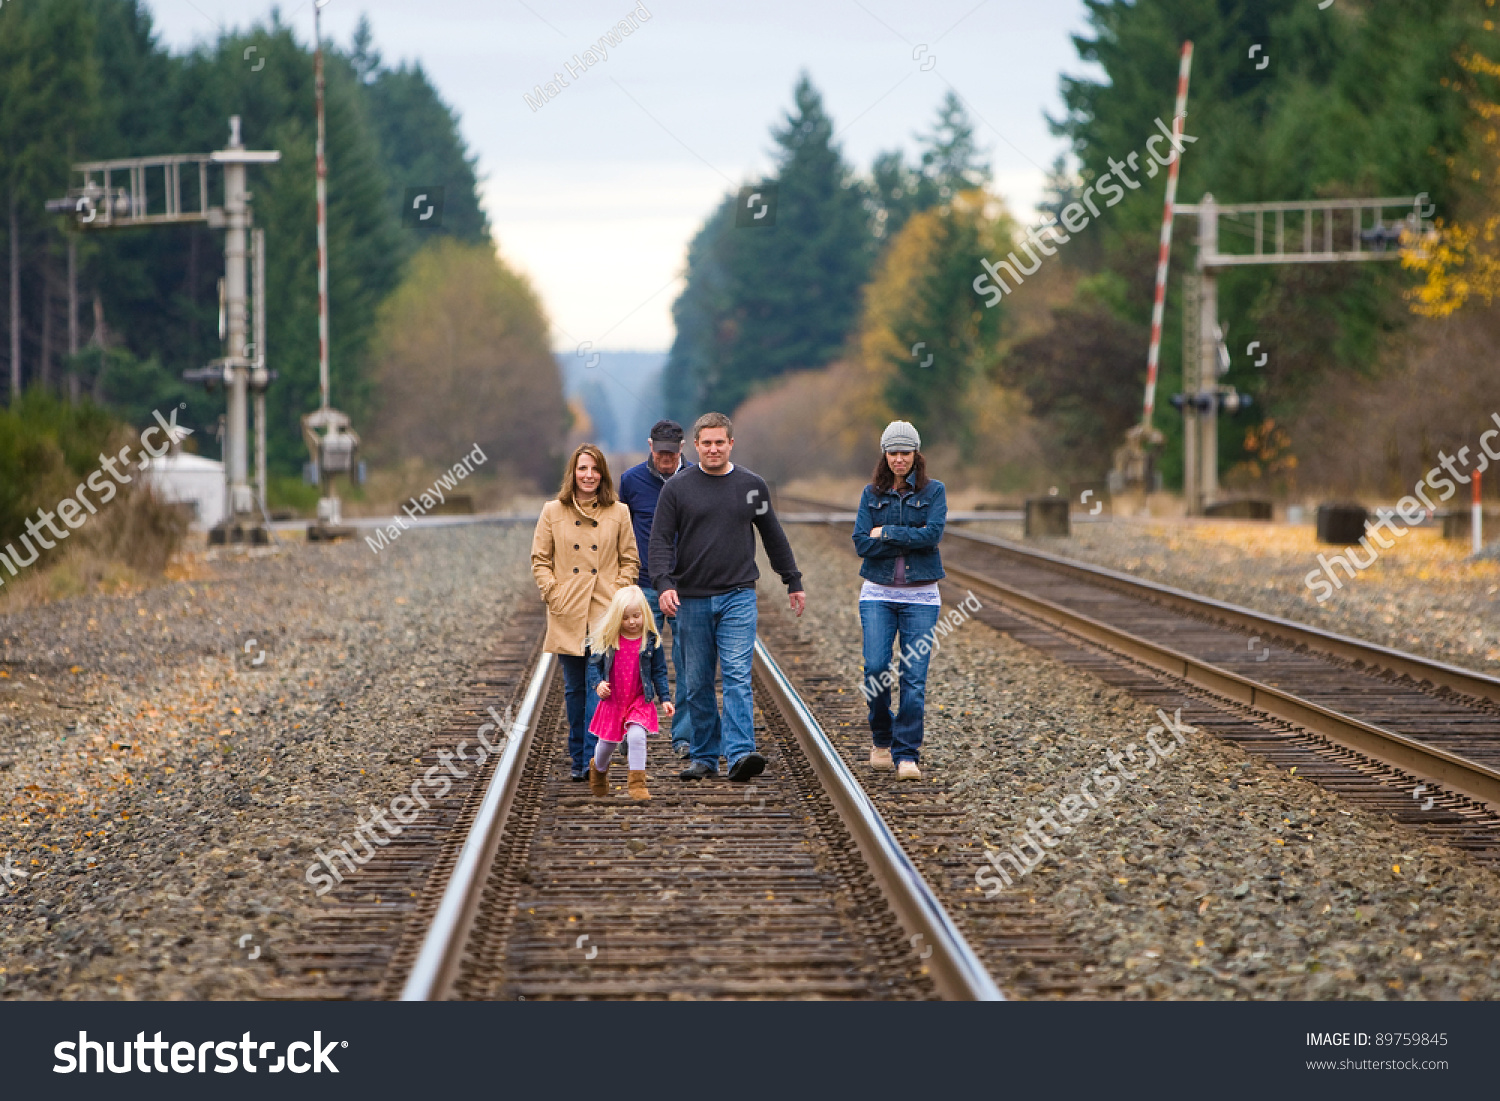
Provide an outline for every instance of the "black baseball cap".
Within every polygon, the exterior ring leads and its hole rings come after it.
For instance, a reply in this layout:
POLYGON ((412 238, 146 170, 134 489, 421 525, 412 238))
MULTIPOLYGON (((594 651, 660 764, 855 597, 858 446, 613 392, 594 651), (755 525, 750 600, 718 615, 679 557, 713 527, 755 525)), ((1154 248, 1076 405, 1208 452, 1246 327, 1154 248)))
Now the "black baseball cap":
POLYGON ((650 431, 649 438, 653 450, 664 452, 677 452, 681 450, 684 433, 682 426, 673 420, 663 419, 655 423, 650 431))

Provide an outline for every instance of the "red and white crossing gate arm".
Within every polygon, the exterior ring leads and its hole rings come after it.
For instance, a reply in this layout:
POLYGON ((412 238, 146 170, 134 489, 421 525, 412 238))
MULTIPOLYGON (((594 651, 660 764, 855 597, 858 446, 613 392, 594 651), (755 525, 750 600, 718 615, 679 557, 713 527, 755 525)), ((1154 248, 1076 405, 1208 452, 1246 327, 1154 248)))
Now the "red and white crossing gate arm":
MULTIPOLYGON (((1149 431, 1152 421, 1157 380, 1168 266, 1173 227, 1176 192, 1183 146, 1179 141, 1174 141, 1175 154, 1168 168, 1164 213, 1160 237, 1159 253, 1156 276, 1147 379, 1142 424, 1149 431)), ((1173 126, 1174 138, 1180 139, 1184 130, 1186 104, 1193 47, 1191 40, 1182 45, 1173 126)))

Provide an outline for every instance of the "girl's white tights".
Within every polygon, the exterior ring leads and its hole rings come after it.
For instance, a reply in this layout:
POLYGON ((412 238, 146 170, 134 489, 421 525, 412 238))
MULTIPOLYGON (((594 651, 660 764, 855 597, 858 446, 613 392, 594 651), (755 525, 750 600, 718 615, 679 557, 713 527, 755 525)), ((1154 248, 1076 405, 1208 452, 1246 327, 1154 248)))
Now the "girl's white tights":
MULTIPOLYGON (((626 724, 625 737, 629 770, 640 771, 645 770, 647 730, 638 723, 626 724)), ((606 772, 616 748, 620 743, 598 738, 594 758, 595 767, 598 772, 606 772)))

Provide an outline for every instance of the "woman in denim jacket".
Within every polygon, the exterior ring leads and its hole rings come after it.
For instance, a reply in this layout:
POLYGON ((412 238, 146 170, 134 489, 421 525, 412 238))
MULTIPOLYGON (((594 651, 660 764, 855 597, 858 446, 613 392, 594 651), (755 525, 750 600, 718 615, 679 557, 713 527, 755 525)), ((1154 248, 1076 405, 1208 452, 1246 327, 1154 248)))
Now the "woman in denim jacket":
POLYGON ((864 680, 860 688, 868 703, 872 739, 871 766, 882 771, 895 768, 900 779, 921 779, 918 760, 923 739, 926 678, 933 631, 941 607, 937 581, 945 576, 938 548, 946 521, 946 493, 942 483, 928 478, 916 428, 906 421, 893 421, 881 438, 882 453, 871 483, 863 491, 853 535, 855 548, 864 561, 859 575, 864 579, 859 602, 863 634, 864 680), (893 678, 889 670, 899 633, 896 661, 899 667, 900 711, 893 716, 890 706, 893 678))

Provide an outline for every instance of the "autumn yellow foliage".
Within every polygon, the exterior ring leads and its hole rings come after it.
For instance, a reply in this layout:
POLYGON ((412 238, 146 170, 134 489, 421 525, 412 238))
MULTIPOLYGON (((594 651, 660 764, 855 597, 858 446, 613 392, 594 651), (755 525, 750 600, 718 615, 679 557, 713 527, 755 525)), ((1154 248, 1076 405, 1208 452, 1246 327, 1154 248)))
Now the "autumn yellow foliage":
MULTIPOLYGON (((1500 105, 1476 92, 1469 98, 1477 120, 1479 144, 1486 164, 1473 170, 1473 176, 1487 188, 1483 198, 1484 215, 1474 222, 1437 220, 1433 229, 1419 236, 1407 232, 1403 237, 1402 265, 1425 276, 1424 281, 1410 292, 1414 312, 1429 318, 1446 318, 1477 296, 1490 305, 1500 291, 1500 249, 1496 242, 1500 232, 1500 129, 1500 105)), ((1460 59, 1464 69, 1475 76, 1500 77, 1500 64, 1475 51, 1460 59)))
POLYGON ((411 260, 403 281, 381 308, 373 342, 377 405, 366 439, 378 460, 414 456, 444 470, 477 444, 496 461, 492 471, 508 471, 545 488, 554 480, 569 420, 559 370, 547 344, 548 324, 537 296, 527 279, 506 266, 492 245, 469 245, 443 237, 422 248, 411 260))

